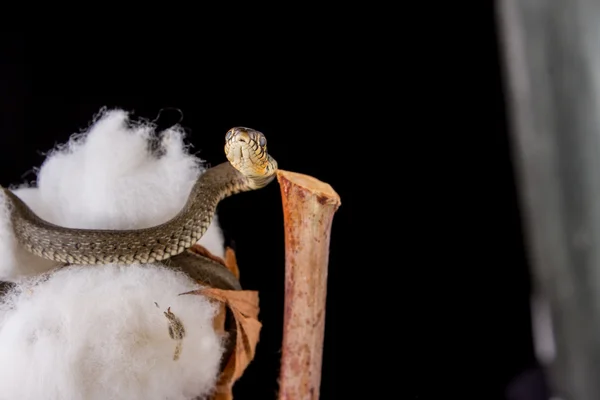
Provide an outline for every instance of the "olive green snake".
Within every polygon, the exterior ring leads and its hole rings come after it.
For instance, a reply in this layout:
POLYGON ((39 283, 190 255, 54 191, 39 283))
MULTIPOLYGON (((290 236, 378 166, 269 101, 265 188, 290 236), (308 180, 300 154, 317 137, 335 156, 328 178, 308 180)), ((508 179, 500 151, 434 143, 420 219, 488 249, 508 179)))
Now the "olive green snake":
MULTIPOLYGON (((253 129, 242 127, 229 129, 225 137, 225 154, 228 161, 208 169, 200 175, 192 188, 187 201, 179 213, 167 222, 145 229, 116 230, 76 229, 58 226, 40 218, 18 197, 8 189, 2 188, 8 208, 14 234, 20 246, 37 256, 65 264, 87 265, 112 263, 119 264, 135 264, 161 262, 186 263, 192 255, 187 252, 205 233, 212 221, 220 201, 237 193, 263 188, 275 178, 277 170, 277 162, 267 151, 267 143, 264 134, 253 129)), ((210 263, 209 259, 203 258, 206 263, 210 263)))

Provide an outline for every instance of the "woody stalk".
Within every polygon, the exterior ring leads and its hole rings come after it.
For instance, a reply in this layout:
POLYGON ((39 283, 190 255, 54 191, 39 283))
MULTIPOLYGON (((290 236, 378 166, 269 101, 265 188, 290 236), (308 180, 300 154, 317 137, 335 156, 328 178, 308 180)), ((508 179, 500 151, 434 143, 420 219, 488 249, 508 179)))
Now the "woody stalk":
POLYGON ((335 213, 341 204, 340 198, 330 185, 310 176, 278 169, 277 179, 280 184, 284 217, 285 241, 285 305, 282 352, 279 382, 279 400, 318 400, 320 390, 324 333, 329 251, 332 222, 335 213))

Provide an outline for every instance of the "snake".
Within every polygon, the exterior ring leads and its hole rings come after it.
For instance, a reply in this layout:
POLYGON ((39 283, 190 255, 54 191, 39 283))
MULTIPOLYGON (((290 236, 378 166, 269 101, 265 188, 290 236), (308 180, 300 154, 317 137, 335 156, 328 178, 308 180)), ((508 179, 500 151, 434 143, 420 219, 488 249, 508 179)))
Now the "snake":
MULTIPOLYGON (((184 258, 197 257, 185 252, 203 236, 213 219, 220 201, 235 194, 264 188, 275 178, 278 167, 277 161, 268 153, 266 136, 261 132, 247 127, 234 127, 226 132, 224 148, 227 161, 207 169, 196 180, 182 209, 171 219, 161 224, 141 229, 117 230, 82 229, 64 227, 48 222, 40 217, 18 197, 8 189, 1 187, 5 197, 15 237, 20 246, 39 257, 65 264, 87 265, 112 263, 117 264, 142 264, 159 262, 163 263, 168 260, 176 261, 179 256, 185 264, 184 258)), ((210 264, 210 260, 205 258, 205 263, 210 264)))

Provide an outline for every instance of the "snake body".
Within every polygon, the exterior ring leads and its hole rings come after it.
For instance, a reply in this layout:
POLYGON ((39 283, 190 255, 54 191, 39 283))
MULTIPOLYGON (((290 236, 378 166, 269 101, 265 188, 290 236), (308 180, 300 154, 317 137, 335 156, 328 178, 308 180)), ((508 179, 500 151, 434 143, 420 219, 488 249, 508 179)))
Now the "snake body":
POLYGON ((131 230, 111 230, 75 229, 59 226, 44 220, 35 214, 25 203, 9 190, 2 188, 8 205, 14 233, 19 244, 35 255, 62 263, 73 264, 101 264, 110 263, 125 264, 148 263, 163 261, 180 254, 195 244, 205 233, 212 221, 218 204, 221 200, 237 193, 263 188, 274 179, 277 169, 277 163, 267 152, 266 139, 262 133, 249 128, 237 127, 228 131, 225 138, 225 151, 228 161, 210 168, 200 176, 194 185, 186 203, 180 212, 170 220, 164 223, 150 228, 131 230))

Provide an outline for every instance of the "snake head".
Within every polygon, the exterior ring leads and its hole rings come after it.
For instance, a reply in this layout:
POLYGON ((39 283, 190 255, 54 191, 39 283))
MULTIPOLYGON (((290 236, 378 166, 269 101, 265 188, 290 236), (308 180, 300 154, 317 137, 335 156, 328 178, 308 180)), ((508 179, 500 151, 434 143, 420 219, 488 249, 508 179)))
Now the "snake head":
POLYGON ((228 159, 232 166, 246 176, 255 179, 263 177, 271 177, 275 172, 277 168, 276 161, 267 153, 267 140, 263 133, 253 129, 244 127, 235 127, 228 131, 225 138, 225 152, 228 159))

